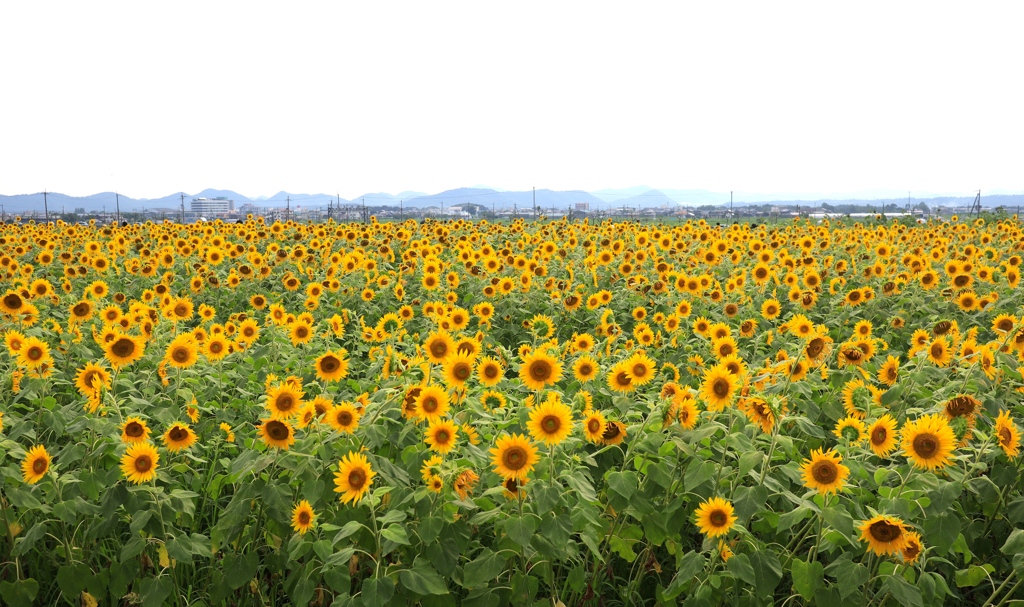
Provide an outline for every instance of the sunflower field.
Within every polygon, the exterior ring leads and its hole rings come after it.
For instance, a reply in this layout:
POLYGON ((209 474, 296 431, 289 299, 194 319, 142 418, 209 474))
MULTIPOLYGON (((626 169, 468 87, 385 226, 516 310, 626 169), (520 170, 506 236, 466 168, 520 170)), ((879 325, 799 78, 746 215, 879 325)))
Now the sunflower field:
POLYGON ((1024 357, 1024 311, 1019 293, 1024 231, 1016 219, 903 223, 889 221, 714 225, 705 223, 537 222, 272 223, 251 217, 238 223, 108 225, 0 224, 0 601, 11 606, 419 605, 434 606, 793 605, 853 606, 1008 605, 1024 601, 1024 493, 1019 479, 1024 357))

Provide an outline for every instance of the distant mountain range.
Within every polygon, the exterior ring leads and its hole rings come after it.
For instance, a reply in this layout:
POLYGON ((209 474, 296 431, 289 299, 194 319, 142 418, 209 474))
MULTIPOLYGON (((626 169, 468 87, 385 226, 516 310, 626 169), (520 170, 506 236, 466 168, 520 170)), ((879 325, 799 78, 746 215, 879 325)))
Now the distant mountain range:
MULTIPOLYGON (((543 208, 568 209, 578 203, 588 203, 591 211, 617 207, 643 208, 647 207, 721 205, 730 203, 730 193, 701 190, 656 189, 644 186, 588 192, 580 190, 560 191, 541 189, 534 191, 506 191, 476 186, 449 190, 435 194, 407 191, 392 195, 388 193, 368 193, 348 200, 329 194, 312 194, 279 192, 269 197, 250 198, 231 190, 207 189, 194 194, 177 193, 154 199, 135 199, 108 191, 78 198, 53 192, 46 194, 46 203, 51 211, 70 213, 83 208, 85 212, 114 211, 119 204, 121 213, 160 209, 178 209, 184 201, 187 210, 193 198, 209 198, 224 197, 235 201, 236 207, 250 203, 259 208, 283 207, 289 205, 294 209, 325 208, 329 205, 404 206, 409 208, 450 207, 467 203, 500 209, 530 209, 535 204, 543 208)), ((909 200, 892 191, 872 191, 845 198, 812 197, 805 195, 768 195, 744 192, 732 192, 733 205, 739 207, 757 204, 820 206, 824 203, 861 205, 868 204, 878 205, 891 204, 903 207, 909 200)), ((16 213, 44 209, 44 197, 41 193, 0 196, 0 203, 5 213, 16 213)), ((930 194, 911 198, 913 205, 923 201, 931 206, 969 206, 974 196, 953 197, 930 194)), ((1024 205, 1024 195, 1001 192, 986 196, 983 191, 982 204, 987 207, 1024 205)))

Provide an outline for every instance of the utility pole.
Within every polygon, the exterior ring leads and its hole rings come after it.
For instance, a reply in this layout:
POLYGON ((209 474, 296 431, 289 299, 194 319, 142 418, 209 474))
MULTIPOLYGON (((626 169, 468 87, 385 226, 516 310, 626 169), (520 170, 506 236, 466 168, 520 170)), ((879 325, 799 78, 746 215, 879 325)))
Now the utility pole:
POLYGON ((287 203, 286 212, 286 221, 290 220, 290 195, 286 197, 286 205, 287 203))
POLYGON ((362 204, 362 208, 363 224, 367 223, 367 215, 365 203, 365 198, 361 199, 362 204))
POLYGON ((44 193, 44 206, 45 220, 48 224, 49 222, 48 210, 47 197, 47 193, 44 189, 43 195, 44 193))
POLYGON ((181 201, 181 223, 184 224, 185 222, 185 214, 184 197, 184 193, 180 193, 181 201))
POLYGON ((116 224, 120 226, 121 220, 120 222, 119 203, 119 195, 116 191, 115 193, 116 201, 116 224))
POLYGON ((404 221, 404 199, 400 199, 400 221, 404 221))

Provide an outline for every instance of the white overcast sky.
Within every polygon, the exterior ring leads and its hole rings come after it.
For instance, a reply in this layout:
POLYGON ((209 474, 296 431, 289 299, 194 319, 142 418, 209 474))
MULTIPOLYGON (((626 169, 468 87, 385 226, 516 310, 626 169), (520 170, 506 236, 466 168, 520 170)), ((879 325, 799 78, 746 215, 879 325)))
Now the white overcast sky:
POLYGON ((1024 4, 1017 2, 499 2, 83 2, 3 2, 0 6, 0 195, 51 190, 79 196, 112 189, 137 198, 212 188, 231 189, 252 197, 286 191, 354 196, 367 192, 437 191, 480 184, 506 189, 595 189, 634 186, 770 193, 850 193, 885 190, 971 195, 974 190, 1024 192, 1024 4))

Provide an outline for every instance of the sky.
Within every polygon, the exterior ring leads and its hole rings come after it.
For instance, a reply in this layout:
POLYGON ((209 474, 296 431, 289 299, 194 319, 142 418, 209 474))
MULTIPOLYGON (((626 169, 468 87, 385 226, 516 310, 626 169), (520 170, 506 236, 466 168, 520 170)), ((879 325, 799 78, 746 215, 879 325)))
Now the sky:
POLYGON ((1020 78, 1022 2, 877 2, 390 2, 55 2, 3 2, 0 9, 0 195, 55 191, 76 196, 114 190, 139 199, 219 187, 254 197, 285 191, 357 196, 367 192, 438 191, 480 184, 503 189, 594 190, 635 186, 767 193, 840 195, 879 191, 972 195, 975 190, 1024 192, 1024 85, 1020 78))

